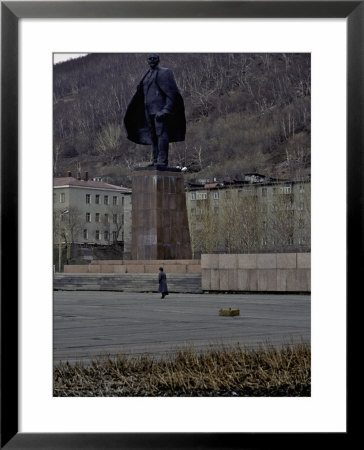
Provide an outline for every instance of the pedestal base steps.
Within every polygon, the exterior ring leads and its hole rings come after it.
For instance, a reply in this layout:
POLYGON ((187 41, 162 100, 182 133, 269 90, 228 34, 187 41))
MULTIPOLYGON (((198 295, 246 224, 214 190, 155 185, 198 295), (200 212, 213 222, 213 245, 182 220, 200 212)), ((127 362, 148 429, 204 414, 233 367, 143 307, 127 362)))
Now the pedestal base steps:
POLYGON ((100 290, 119 291, 142 292, 156 292, 158 289, 158 279, 159 267, 163 267, 167 277, 168 288, 170 292, 189 293, 202 293, 201 284, 201 260, 93 260, 90 264, 84 265, 68 265, 64 266, 64 273, 56 273, 54 276, 54 290, 100 290))
MULTIPOLYGON (((85 273, 54 273, 53 286, 55 290, 78 291, 76 290, 92 291, 148 292, 158 293, 158 274, 140 273, 124 273, 120 274, 112 273, 99 274, 85 273)), ((168 289, 170 293, 202 293, 201 284, 201 274, 172 273, 167 276, 168 289)))

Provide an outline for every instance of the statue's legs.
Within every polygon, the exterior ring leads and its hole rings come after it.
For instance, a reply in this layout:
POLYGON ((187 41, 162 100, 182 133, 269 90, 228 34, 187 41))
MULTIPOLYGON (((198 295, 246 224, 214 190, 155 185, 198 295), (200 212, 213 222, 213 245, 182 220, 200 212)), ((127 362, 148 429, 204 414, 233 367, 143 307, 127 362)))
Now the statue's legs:
POLYGON ((158 138, 155 136, 153 140, 152 148, 153 164, 155 165, 157 164, 158 156, 158 138))
POLYGON ((168 135, 165 123, 156 121, 154 117, 151 121, 153 134, 152 155, 153 153, 153 164, 168 167, 168 158, 169 142, 168 135))
POLYGON ((158 138, 158 150, 157 165, 166 166, 167 168, 168 164, 168 155, 169 143, 168 136, 167 132, 165 132, 160 136, 158 138))

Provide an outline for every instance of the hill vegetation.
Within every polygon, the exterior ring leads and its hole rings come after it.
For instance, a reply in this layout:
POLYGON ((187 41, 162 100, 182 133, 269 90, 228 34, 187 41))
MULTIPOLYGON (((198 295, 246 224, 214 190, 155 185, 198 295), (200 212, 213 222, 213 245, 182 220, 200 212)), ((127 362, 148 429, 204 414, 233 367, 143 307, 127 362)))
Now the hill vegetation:
MULTIPOLYGON (((199 179, 226 178, 241 179, 244 173, 257 172, 278 178, 290 178, 310 174, 311 73, 310 66, 310 54, 235 54, 221 53, 215 54, 179 53, 175 54, 160 54, 161 66, 172 68, 185 103, 187 126, 186 141, 170 145, 169 165, 187 167, 186 179, 199 179)), ((147 68, 146 54, 95 54, 54 65, 54 176, 64 176, 67 171, 76 172, 78 167, 94 176, 102 176, 110 183, 130 186, 132 168, 150 162, 151 151, 149 146, 137 145, 126 139, 123 123, 124 114, 137 85, 147 68)))

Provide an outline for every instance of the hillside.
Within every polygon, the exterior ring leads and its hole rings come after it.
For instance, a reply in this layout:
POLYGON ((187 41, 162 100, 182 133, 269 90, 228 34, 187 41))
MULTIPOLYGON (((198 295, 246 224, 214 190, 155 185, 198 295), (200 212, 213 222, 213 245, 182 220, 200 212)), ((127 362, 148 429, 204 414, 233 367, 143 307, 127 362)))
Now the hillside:
MULTIPOLYGON (((244 173, 255 171, 278 178, 286 178, 310 175, 310 134, 311 108, 310 87, 311 83, 310 54, 215 54, 179 53, 175 54, 160 54, 161 66, 172 68, 185 103, 187 126, 186 141, 170 145, 169 165, 187 166, 186 179, 225 177, 240 179, 244 173)), ((76 172, 78 162, 82 171, 88 171, 91 177, 103 175, 110 183, 130 186, 132 168, 150 161, 150 147, 137 145, 126 139, 123 124, 123 118, 128 104, 142 76, 147 69, 146 54, 91 54, 85 57, 54 65, 54 176, 65 175, 66 171, 76 172)))

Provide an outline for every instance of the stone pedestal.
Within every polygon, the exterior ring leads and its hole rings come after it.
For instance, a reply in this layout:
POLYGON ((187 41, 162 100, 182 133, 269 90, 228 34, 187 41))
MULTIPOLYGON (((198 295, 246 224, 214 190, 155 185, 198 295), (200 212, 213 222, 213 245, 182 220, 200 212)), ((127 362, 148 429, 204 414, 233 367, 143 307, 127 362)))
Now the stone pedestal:
POLYGON ((158 170, 151 168, 134 170, 132 184, 132 259, 136 260, 179 259, 191 259, 192 256, 184 187, 183 173, 172 169, 158 170))

